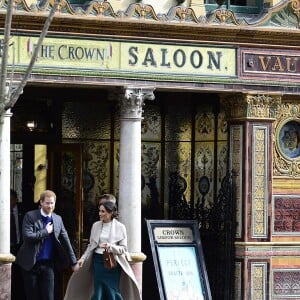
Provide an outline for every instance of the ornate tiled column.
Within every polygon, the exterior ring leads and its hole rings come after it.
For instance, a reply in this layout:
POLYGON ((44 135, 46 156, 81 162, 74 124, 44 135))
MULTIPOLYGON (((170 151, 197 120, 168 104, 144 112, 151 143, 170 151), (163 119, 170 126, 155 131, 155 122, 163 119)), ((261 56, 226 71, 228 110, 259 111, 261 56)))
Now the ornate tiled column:
POLYGON ((6 111, 1 117, 0 122, 0 291, 1 299, 10 299, 11 268, 11 264, 15 258, 14 256, 10 254, 10 185, 10 120, 12 115, 10 111, 6 111))
POLYGON ((120 101, 121 110, 120 111, 120 145, 119 168, 119 207, 120 221, 126 225, 128 237, 128 249, 133 260, 132 266, 141 288, 142 280, 142 263, 145 259, 145 255, 141 251, 141 124, 144 101, 148 99, 153 101, 154 97, 154 89, 136 88, 127 87, 124 96, 120 101))
POLYGON ((272 161, 273 123, 275 119, 277 108, 281 101, 281 97, 276 95, 238 94, 230 96, 224 96, 221 101, 227 114, 229 127, 229 169, 233 171, 236 188, 236 219, 237 225, 236 232, 235 289, 235 299, 263 300, 269 299, 270 283, 269 279, 270 265, 270 251, 274 250, 271 243, 271 230, 270 221, 272 213, 270 209, 272 197, 272 161))

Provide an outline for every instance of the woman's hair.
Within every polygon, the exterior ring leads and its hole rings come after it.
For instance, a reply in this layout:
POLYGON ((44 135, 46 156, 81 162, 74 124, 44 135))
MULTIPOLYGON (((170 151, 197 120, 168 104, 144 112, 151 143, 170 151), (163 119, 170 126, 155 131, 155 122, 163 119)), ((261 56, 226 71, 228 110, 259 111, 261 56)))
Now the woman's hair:
POLYGON ((103 194, 99 196, 98 199, 98 206, 99 206, 103 203, 101 202, 110 201, 116 204, 116 199, 114 195, 112 194, 103 194))
POLYGON ((112 213, 112 218, 114 218, 118 217, 117 207, 116 204, 111 201, 106 201, 102 202, 99 206, 100 208, 101 204, 105 209, 107 212, 112 213))

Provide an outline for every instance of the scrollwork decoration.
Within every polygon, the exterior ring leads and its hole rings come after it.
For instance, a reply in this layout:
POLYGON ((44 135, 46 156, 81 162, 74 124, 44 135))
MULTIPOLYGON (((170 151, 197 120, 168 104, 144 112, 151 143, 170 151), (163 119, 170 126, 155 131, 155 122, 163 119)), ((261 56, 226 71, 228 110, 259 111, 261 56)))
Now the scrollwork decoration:
POLYGON ((279 177, 291 177, 296 178, 300 177, 300 163, 299 146, 300 114, 300 104, 290 103, 282 103, 279 107, 274 124, 274 159, 274 165, 273 172, 274 176, 279 177))
POLYGON ((221 99, 222 107, 223 105, 229 118, 237 119, 238 118, 243 119, 248 118, 255 119, 253 118, 264 119, 274 119, 278 110, 278 106, 281 102, 281 95, 260 95, 242 94, 238 95, 236 94, 234 95, 226 96, 221 99))
POLYGON ((155 97, 153 93, 154 89, 140 88, 131 88, 129 87, 125 89, 124 99, 121 99, 121 118, 141 118, 143 110, 142 109, 145 100, 154 100, 155 97))
POLYGON ((298 0, 292 0, 291 5, 291 6, 293 10, 295 15, 297 16, 298 20, 298 29, 300 26, 300 1, 298 0))

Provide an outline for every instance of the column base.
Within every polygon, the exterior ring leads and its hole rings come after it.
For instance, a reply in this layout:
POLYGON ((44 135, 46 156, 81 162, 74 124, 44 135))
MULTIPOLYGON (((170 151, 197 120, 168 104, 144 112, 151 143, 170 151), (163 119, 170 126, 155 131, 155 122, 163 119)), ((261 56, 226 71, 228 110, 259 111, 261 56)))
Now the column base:
POLYGON ((1 299, 11 299, 11 270, 12 264, 15 260, 15 256, 11 254, 0 254, 0 283, 1 299))
POLYGON ((9 253, 10 254, 0 254, 0 266, 4 264, 6 264, 14 262, 16 258, 15 256, 9 253))
POLYGON ((130 252, 132 253, 129 253, 133 263, 136 263, 145 261, 147 257, 144 253, 130 252))
POLYGON ((147 257, 144 253, 130 253, 131 258, 132 260, 130 263, 132 269, 135 275, 137 282, 139 286, 140 293, 142 294, 142 274, 143 268, 142 270, 143 265, 143 261, 145 261, 147 257))

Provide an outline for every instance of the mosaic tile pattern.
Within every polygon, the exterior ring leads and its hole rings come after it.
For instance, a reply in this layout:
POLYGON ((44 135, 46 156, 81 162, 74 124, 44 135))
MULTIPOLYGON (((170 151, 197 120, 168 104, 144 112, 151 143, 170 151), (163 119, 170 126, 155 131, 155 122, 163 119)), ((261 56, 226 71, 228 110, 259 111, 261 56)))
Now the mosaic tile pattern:
POLYGON ((276 196, 273 198, 274 212, 274 221, 273 230, 274 234, 282 233, 285 234, 292 233, 296 233, 300 234, 300 197, 282 196, 276 196))
POLYGON ((253 131, 253 150, 252 152, 254 156, 253 162, 252 189, 252 237, 267 237, 267 199, 268 195, 267 182, 268 182, 267 171, 266 159, 267 155, 267 143, 268 133, 267 128, 258 126, 254 126, 253 131))
POLYGON ((267 299, 266 296, 266 280, 267 280, 266 276, 267 268, 267 264, 265 263, 252 263, 251 266, 251 300, 263 300, 267 299))
POLYGON ((273 280, 272 299, 300 299, 300 271, 298 270, 274 270, 273 273, 273 280))
POLYGON ((236 188, 236 218, 237 224, 236 233, 236 237, 239 238, 242 236, 242 174, 243 164, 242 155, 243 127, 242 125, 235 125, 230 127, 230 145, 231 151, 230 164, 229 169, 233 171, 233 175, 235 180, 236 188))

